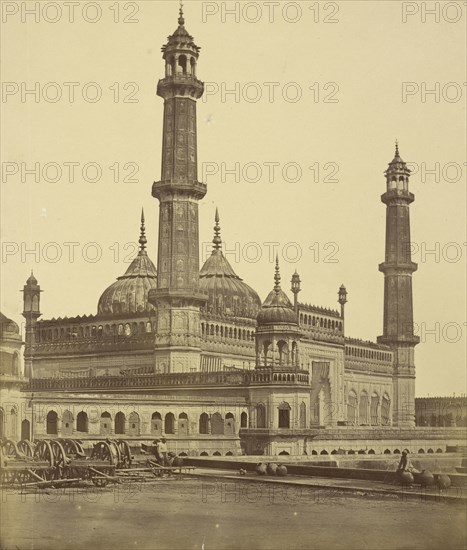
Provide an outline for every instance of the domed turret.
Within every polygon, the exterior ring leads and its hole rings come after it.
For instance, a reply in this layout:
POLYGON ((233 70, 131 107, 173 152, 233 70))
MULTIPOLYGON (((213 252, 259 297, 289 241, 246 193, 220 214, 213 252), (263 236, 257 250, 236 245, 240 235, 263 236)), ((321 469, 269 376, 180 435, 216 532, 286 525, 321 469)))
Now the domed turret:
POLYGON ((221 247, 222 243, 220 235, 219 215, 216 208, 213 244, 213 250, 211 255, 204 264, 200 272, 200 290, 208 294, 208 301, 205 309, 210 313, 221 315, 242 317, 254 319, 261 305, 259 295, 236 274, 222 252, 221 247))
POLYGON ((275 283, 274 289, 269 294, 263 304, 257 316, 258 325, 287 324, 297 325, 297 316, 293 308, 292 304, 287 296, 282 290, 280 286, 280 277, 278 260, 276 257, 275 277, 274 275, 275 283))
POLYGON ((118 277, 117 281, 108 287, 100 297, 98 305, 98 314, 103 315, 107 315, 125 313, 134 313, 151 312, 155 311, 154 306, 148 302, 148 294, 150 289, 156 288, 157 284, 157 272, 155 266, 148 256, 145 249, 147 241, 145 234, 144 213, 142 213, 141 220, 141 232, 139 240, 140 248, 138 254, 128 268, 123 276, 118 277))
POLYGON ((0 337, 2 340, 5 338, 17 335, 20 333, 19 326, 17 323, 0 312, 0 337))

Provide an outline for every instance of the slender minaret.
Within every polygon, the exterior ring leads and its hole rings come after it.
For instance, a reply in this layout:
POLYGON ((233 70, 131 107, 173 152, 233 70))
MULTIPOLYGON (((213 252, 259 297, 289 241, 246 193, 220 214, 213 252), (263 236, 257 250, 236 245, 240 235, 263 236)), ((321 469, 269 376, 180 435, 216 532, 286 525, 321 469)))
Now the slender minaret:
POLYGON ((386 192, 380 198, 386 205, 386 239, 385 260, 378 268, 384 275, 384 312, 383 335, 378 338, 378 342, 390 346, 394 353, 393 374, 393 424, 402 427, 411 427, 415 425, 415 379, 414 348, 419 342, 419 337, 413 334, 412 273, 416 271, 418 265, 411 260, 411 248, 409 206, 414 200, 414 195, 408 190, 410 171, 400 156, 397 141, 396 143, 395 156, 385 173, 387 184, 386 192))
POLYGON ((348 293, 343 283, 339 288, 338 295, 338 303, 340 304, 341 308, 341 318, 344 319, 345 305, 347 302, 347 297, 348 293))
POLYGON ((155 352, 156 371, 161 372, 181 372, 198 371, 200 367, 200 307, 208 297, 199 291, 199 250, 198 201, 206 195, 206 184, 198 182, 197 171, 196 100, 203 96, 204 84, 196 78, 196 67, 200 49, 185 29, 182 7, 181 6, 178 27, 162 50, 165 63, 165 77, 158 82, 157 94, 164 99, 164 113, 161 180, 153 184, 152 195, 160 201, 158 257, 157 271, 158 275, 157 288, 149 292, 149 301, 157 307, 157 330, 155 352))
POLYGON ((298 294, 301 290, 301 285, 300 287, 301 279, 296 269, 293 275, 292 274, 291 283, 291 290, 294 295, 294 309, 297 315, 298 315, 298 294))
POLYGON ((37 320, 41 315, 40 308, 40 296, 41 290, 37 280, 31 270, 31 274, 23 288, 23 312, 22 314, 26 321, 25 330, 24 368, 25 377, 33 377, 33 359, 34 353, 35 335, 37 320))

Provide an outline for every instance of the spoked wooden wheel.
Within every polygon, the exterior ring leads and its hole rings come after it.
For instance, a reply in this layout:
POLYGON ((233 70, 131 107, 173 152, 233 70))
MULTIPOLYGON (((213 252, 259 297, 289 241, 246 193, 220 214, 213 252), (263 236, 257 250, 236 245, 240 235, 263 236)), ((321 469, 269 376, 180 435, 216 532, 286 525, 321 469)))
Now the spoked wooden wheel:
POLYGON ((65 472, 67 468, 70 461, 64 449, 62 444, 57 440, 51 440, 50 443, 53 455, 53 465, 55 469, 54 479, 63 479, 65 476, 65 472))
POLYGON ((21 453, 19 449, 18 450, 18 445, 14 441, 7 439, 2 444, 2 448, 3 454, 9 456, 20 457, 21 453))
POLYGON ((82 447, 79 441, 72 439, 60 439, 56 441, 60 442, 65 452, 68 456, 73 455, 83 456, 84 452, 82 447))
POLYGON ((18 444, 17 446, 20 452, 24 454, 25 456, 30 457, 32 458, 34 454, 34 450, 35 446, 31 441, 27 440, 21 440, 18 444))
POLYGON ((40 440, 37 444, 34 450, 34 460, 42 462, 46 462, 52 468, 49 470, 44 470, 43 475, 45 479, 49 480, 54 478, 54 472, 52 469, 54 466, 54 456, 52 448, 50 442, 46 440, 40 440))
POLYGON ((117 465, 121 460, 120 452, 117 445, 112 441, 100 441, 95 444, 90 457, 107 462, 111 465, 117 465))
MULTIPOLYGON (((102 487, 100 488, 107 486, 109 480, 104 478, 103 476, 101 477, 92 477, 97 475, 98 474, 94 473, 92 474, 91 475, 91 480, 93 484, 97 487, 102 487)), ((97 469, 103 473, 107 474, 106 468, 101 468, 97 469)))
POLYGON ((130 468, 132 460, 131 450, 129 445, 126 440, 115 440, 121 456, 120 461, 117 465, 118 468, 130 468))

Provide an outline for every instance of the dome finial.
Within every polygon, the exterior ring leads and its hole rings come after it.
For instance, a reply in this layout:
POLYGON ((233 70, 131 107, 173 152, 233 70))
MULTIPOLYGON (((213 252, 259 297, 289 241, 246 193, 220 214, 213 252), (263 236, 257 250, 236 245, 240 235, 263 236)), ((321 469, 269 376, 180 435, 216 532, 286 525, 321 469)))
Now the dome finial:
POLYGON ((183 26, 185 22, 183 15, 183 3, 184 2, 180 1, 179 16, 178 20, 178 24, 181 26, 183 26))
POLYGON ((141 252, 145 252, 147 241, 145 234, 145 226, 144 209, 142 209, 141 216, 140 239, 139 237, 140 251, 141 252))
POLYGON ((219 217, 218 209, 216 206, 215 219, 214 231, 213 246, 213 253, 221 249, 222 239, 221 241, 220 232, 220 226, 219 222, 220 218, 219 217))
POLYGON ((395 143, 395 157, 399 157, 400 156, 399 154, 398 141, 396 138, 395 143))
POLYGON ((279 267, 279 263, 278 256, 276 253, 276 258, 275 273, 274 278, 275 284, 274 289, 277 293, 278 292, 281 290, 280 283, 281 278, 280 276, 279 267))

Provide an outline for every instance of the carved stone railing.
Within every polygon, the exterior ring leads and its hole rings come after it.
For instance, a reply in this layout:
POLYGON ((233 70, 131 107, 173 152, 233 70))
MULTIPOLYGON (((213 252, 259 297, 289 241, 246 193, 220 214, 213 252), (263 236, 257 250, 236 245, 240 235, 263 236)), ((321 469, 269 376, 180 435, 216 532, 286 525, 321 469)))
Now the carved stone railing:
POLYGON ((264 369, 260 372, 254 371, 224 371, 209 373, 200 372, 194 373, 157 374, 83 377, 75 378, 60 377, 52 378, 33 378, 26 387, 26 391, 53 391, 108 390, 160 388, 203 386, 242 386, 267 384, 290 385, 308 384, 308 373, 303 371, 296 371, 278 372, 264 369))

